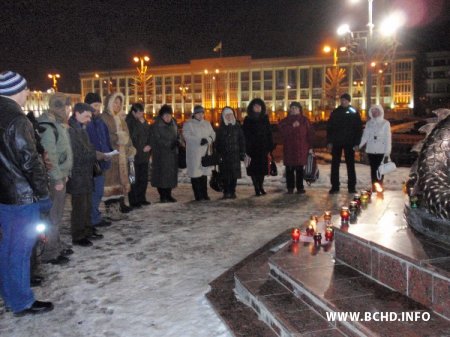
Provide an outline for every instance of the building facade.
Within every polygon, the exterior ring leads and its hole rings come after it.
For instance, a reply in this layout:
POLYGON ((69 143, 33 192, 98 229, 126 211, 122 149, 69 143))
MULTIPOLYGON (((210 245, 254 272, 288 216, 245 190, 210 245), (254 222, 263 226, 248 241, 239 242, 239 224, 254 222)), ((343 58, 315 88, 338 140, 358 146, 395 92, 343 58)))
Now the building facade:
MULTIPOLYGON (((138 74, 135 69, 113 70, 105 72, 88 72, 80 74, 82 96, 89 92, 96 92, 104 97, 111 91, 121 91, 125 96, 126 106, 139 101, 144 103, 148 114, 155 116, 163 104, 172 105, 177 120, 183 120, 189 116, 194 106, 198 104, 203 105, 207 111, 207 117, 215 123, 218 119, 217 112, 226 105, 230 106, 237 110, 239 119, 244 116, 248 103, 254 98, 262 98, 266 103, 270 119, 276 121, 284 117, 291 101, 299 101, 310 119, 324 119, 337 103, 339 94, 347 92, 353 96, 352 104, 362 110, 366 109, 367 105, 364 85, 367 72, 363 62, 353 61, 344 57, 339 60, 338 68, 341 74, 337 87, 330 91, 330 83, 333 83, 332 72, 333 66, 332 59, 324 57, 304 57, 253 59, 249 56, 241 56, 191 60, 189 64, 170 65, 149 67, 150 80, 145 83, 138 83, 138 74)), ((414 105, 413 97, 414 57, 411 53, 400 54, 389 64, 385 64, 373 71, 372 81, 371 104, 377 103, 394 110, 412 109, 414 105)))
MULTIPOLYGON (((36 117, 40 116, 42 113, 47 111, 49 107, 49 101, 50 97, 54 94, 53 90, 46 91, 44 92, 35 90, 30 92, 23 108, 25 112, 33 111, 36 117)), ((79 94, 65 93, 63 94, 70 97, 73 105, 81 101, 81 98, 79 94)))
POLYGON ((441 51, 439 52, 430 52, 425 54, 426 64, 426 96, 428 105, 432 108, 450 107, 450 51, 441 51))

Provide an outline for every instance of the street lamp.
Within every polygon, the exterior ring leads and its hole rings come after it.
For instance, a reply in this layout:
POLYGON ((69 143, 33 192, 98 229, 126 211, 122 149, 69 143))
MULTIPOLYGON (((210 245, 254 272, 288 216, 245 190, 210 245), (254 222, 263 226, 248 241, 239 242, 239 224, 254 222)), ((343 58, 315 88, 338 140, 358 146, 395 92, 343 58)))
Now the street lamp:
POLYGON ((58 91, 57 86, 57 80, 61 77, 60 74, 53 74, 49 73, 48 76, 49 79, 52 79, 53 83, 52 86, 56 93, 57 89, 58 91))
POLYGON ((331 53, 329 52, 333 51, 333 66, 336 67, 338 66, 338 50, 342 52, 344 52, 348 49, 345 47, 333 48, 329 47, 331 46, 325 45, 323 49, 323 51, 326 53, 331 53))
POLYGON ((182 83, 180 87, 179 88, 181 94, 182 102, 182 119, 184 122, 185 116, 185 100, 186 94, 189 89, 190 88, 183 83, 182 83))
POLYGON ((139 66, 135 69, 137 69, 138 77, 138 83, 137 87, 139 93, 139 88, 141 89, 142 93, 142 97, 144 108, 145 110, 146 106, 146 94, 147 96, 146 87, 146 83, 151 77, 151 75, 147 77, 146 73, 147 75, 148 68, 147 64, 150 60, 149 56, 144 55, 146 56, 134 56, 133 59, 134 62, 139 64, 139 66))
MULTIPOLYGON (((363 58, 366 68, 367 73, 366 78, 366 94, 365 105, 367 109, 371 106, 372 72, 375 68, 375 65, 372 65, 374 59, 379 62, 383 62, 388 57, 393 58, 397 44, 394 38, 391 39, 391 45, 387 44, 388 40, 381 41, 380 36, 389 37, 394 37, 396 31, 404 22, 404 18, 400 12, 397 12, 388 17, 379 27, 376 39, 374 37, 373 10, 373 0, 367 0, 368 6, 368 31, 351 32, 349 24, 341 25, 337 31, 338 35, 342 36, 348 40, 347 46, 350 53, 354 52, 357 50, 365 54, 363 58), (365 41, 365 46, 360 46, 360 42, 357 41, 361 39, 365 41)), ((357 0, 351 0, 352 3, 360 2, 357 0)))

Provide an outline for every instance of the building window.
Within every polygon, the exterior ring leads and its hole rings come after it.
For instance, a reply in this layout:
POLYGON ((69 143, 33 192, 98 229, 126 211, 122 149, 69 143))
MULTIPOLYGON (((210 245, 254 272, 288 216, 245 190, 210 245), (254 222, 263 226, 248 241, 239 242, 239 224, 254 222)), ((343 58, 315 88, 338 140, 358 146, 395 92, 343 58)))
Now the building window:
POLYGON ((284 89, 285 87, 285 79, 284 70, 278 70, 275 72, 276 88, 277 89, 284 89))
POLYGON ((295 69, 288 69, 287 74, 288 72, 288 82, 287 84, 289 89, 296 89, 297 87, 297 70, 295 69))
POLYGON ((303 88, 309 88, 309 69, 300 69, 300 87, 303 88))
POLYGON ((323 69, 321 68, 313 68, 312 75, 312 87, 315 88, 322 88, 323 74, 323 69))

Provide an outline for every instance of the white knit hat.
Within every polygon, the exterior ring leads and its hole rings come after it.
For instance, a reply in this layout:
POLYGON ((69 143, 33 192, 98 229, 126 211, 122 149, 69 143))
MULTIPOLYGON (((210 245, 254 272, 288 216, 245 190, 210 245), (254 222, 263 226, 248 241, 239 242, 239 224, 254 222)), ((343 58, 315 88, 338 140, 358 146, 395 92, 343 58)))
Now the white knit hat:
POLYGON ((12 96, 22 91, 27 88, 27 83, 26 79, 19 74, 11 71, 7 71, 0 74, 0 95, 7 96, 12 96))

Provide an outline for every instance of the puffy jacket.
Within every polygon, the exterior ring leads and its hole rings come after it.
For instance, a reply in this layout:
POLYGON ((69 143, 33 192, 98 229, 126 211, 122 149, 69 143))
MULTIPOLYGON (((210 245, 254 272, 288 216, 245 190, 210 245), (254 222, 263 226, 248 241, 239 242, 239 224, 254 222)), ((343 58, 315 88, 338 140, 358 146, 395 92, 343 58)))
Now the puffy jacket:
POLYGON ((48 183, 46 171, 43 161, 36 149, 36 140, 34 134, 33 126, 27 118, 18 104, 13 100, 6 97, 0 96, 0 199, 0 203, 20 205, 33 203, 39 199, 48 197, 48 183))
POLYGON ((353 146, 359 145, 362 133, 362 121, 359 112, 354 107, 350 106, 347 107, 339 106, 331 114, 327 124, 327 143, 331 144, 353 146))

